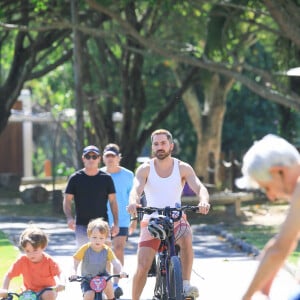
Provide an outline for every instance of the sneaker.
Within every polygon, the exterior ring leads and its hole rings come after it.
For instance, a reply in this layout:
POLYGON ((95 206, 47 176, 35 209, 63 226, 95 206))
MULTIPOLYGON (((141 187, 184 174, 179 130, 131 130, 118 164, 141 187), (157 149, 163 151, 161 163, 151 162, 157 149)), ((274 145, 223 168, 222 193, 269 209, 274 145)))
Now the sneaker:
POLYGON ((199 291, 197 287, 195 286, 191 286, 189 285, 184 287, 184 297, 190 297, 195 299, 195 298, 199 297, 199 291))
POLYGON ((115 287, 114 288, 114 295, 116 299, 118 299, 123 295, 123 291, 121 287, 117 286, 115 287))

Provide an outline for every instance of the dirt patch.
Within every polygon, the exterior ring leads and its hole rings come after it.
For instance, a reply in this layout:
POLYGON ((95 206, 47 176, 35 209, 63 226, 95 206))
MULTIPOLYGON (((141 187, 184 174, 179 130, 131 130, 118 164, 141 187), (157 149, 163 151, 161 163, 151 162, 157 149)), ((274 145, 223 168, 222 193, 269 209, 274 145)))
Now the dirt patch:
POLYGON ((191 214, 189 217, 190 223, 194 225, 202 223, 203 224, 222 225, 230 231, 230 227, 236 227, 240 225, 253 225, 272 226, 279 227, 285 219, 289 206, 290 205, 285 203, 281 204, 275 204, 266 201, 266 202, 258 204, 252 204, 246 205, 241 208, 242 216, 236 216, 232 213, 227 212, 224 207, 213 208, 209 214, 205 216, 197 214, 191 214))
POLYGON ((243 213, 245 217, 245 219, 244 224, 248 225, 252 225, 275 226, 280 226, 285 219, 287 212, 289 208, 289 204, 264 204, 262 205, 254 205, 252 208, 251 206, 243 207, 243 213))

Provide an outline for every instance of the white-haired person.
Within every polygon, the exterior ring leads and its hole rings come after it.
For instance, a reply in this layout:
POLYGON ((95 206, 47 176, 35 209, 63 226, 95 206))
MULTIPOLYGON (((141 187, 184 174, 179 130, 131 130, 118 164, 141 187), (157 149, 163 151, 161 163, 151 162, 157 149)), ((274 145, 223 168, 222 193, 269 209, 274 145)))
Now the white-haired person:
MULTIPOLYGON (((242 298, 244 300, 257 299, 268 299, 273 280, 289 255, 293 252, 297 245, 300 232, 300 155, 298 151, 294 146, 284 139, 278 136, 272 134, 268 134, 260 140, 255 142, 247 152, 243 158, 242 173, 244 176, 236 180, 236 185, 242 189, 252 189, 259 188, 265 192, 270 201, 275 201, 278 199, 285 199, 289 201, 290 205, 287 215, 280 229, 279 233, 266 244, 261 254, 261 259, 253 278, 242 298)), ((290 300, 300 299, 300 290, 295 295, 291 296, 290 300)))

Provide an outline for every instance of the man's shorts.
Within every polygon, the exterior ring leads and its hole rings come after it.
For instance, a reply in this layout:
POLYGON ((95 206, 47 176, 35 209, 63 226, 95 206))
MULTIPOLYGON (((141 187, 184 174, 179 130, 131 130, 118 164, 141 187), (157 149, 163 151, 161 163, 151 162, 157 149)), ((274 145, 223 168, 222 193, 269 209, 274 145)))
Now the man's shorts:
MULTIPOLYGON (((149 220, 142 220, 140 224, 141 229, 140 230, 140 234, 139 247, 149 247, 157 251, 159 248, 161 240, 153 237, 151 234, 148 230, 147 225, 148 227, 149 220)), ((187 220, 185 214, 180 220, 174 223, 175 240, 177 240, 182 236, 188 231, 191 231, 190 225, 187 220)))
POLYGON ((119 233, 114 237, 122 236, 126 236, 127 238, 128 234, 128 227, 120 227, 119 229, 119 233))

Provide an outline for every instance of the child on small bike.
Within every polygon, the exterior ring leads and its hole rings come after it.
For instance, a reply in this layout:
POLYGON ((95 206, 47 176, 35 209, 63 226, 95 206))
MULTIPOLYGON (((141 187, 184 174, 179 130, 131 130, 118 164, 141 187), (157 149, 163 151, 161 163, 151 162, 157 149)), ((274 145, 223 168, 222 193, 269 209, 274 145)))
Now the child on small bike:
MULTIPOLYGON (((107 244, 105 244, 109 236, 110 232, 108 223, 101 218, 97 218, 89 222, 87 229, 87 235, 89 239, 89 242, 80 247, 73 256, 74 262, 74 275, 70 276, 70 279, 76 278, 78 265, 81 263, 81 276, 88 276, 92 277, 100 274, 109 276, 107 269, 112 264, 116 272, 123 274, 125 278, 127 273, 121 273, 122 266, 112 250, 107 244)), ((90 286, 89 282, 83 281, 81 284, 81 289, 83 293, 83 300, 93 300, 95 296, 95 293, 90 286)), ((114 300, 114 295, 113 284, 109 281, 104 291, 108 300, 114 300)))
POLYGON ((57 298, 57 292, 64 290, 65 286, 63 283, 62 273, 60 267, 53 259, 53 258, 44 251, 48 244, 48 236, 39 228, 33 225, 31 225, 21 233, 19 240, 19 247, 23 250, 24 254, 19 257, 12 265, 7 272, 4 277, 0 296, 6 297, 10 282, 13 278, 22 275, 24 288, 26 290, 30 290, 36 292, 43 290, 44 288, 53 287, 53 289, 45 291, 41 297, 44 300, 53 300, 57 298))

